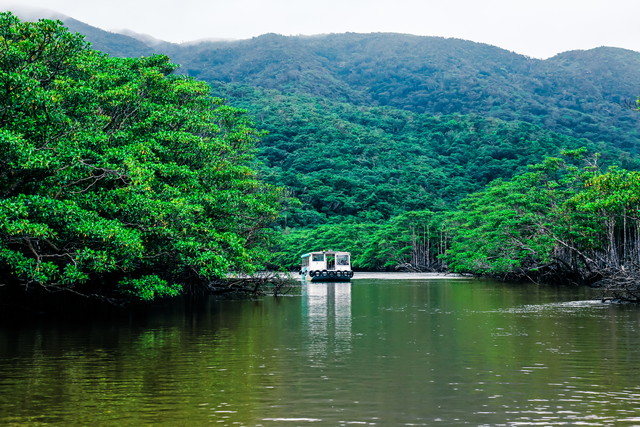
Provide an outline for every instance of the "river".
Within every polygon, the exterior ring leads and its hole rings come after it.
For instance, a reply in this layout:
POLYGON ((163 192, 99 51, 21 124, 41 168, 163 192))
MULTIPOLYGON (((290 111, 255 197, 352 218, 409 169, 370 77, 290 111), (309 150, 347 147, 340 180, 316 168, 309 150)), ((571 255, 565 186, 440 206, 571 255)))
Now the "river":
POLYGON ((205 425, 285 426, 548 425, 640 425, 640 311, 639 307, 601 304, 592 289, 533 285, 510 285, 484 280, 413 275, 359 275, 350 283, 309 284, 293 290, 295 295, 255 300, 173 300, 146 313, 122 318, 69 321, 38 320, 0 325, 0 425, 205 425))

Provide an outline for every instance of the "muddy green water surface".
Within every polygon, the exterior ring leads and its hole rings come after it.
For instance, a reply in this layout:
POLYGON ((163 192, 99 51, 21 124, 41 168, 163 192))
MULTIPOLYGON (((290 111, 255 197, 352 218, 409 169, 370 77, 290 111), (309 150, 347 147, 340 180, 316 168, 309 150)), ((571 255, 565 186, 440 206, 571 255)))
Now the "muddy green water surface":
POLYGON ((150 425, 343 426, 352 425, 640 425, 640 307, 600 304, 592 290, 528 285, 508 285, 482 280, 387 276, 355 279, 350 283, 303 285, 298 295, 252 301, 174 301, 147 314, 124 319, 70 322, 38 321, 0 326, 0 425, 150 425))

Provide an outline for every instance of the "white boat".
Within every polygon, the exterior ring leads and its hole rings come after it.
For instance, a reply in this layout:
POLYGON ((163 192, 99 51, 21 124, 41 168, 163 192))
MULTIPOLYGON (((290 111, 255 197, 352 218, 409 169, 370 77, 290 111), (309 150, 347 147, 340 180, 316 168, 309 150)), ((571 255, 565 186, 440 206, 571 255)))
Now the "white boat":
POLYGON ((350 256, 350 252, 330 251, 320 251, 318 252, 312 252, 302 255, 302 263, 300 273, 304 280, 314 282, 326 282, 349 281, 353 277, 354 273, 351 268, 350 256))

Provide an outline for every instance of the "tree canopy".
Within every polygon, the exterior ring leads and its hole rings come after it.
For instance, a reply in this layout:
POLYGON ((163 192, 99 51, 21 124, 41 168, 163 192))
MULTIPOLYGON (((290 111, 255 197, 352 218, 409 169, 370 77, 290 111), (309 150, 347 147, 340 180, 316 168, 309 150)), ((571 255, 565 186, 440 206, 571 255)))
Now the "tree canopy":
POLYGON ((127 59, 111 57, 90 49, 83 37, 69 33, 59 22, 22 23, 10 14, 2 14, 0 25, 0 147, 5 155, 0 161, 0 272, 14 288, 69 291, 100 295, 129 294, 144 300, 179 293, 185 285, 200 286, 232 272, 251 272, 266 262, 273 266, 295 266, 300 253, 327 248, 351 250, 355 268, 447 270, 511 278, 546 279, 562 277, 571 282, 590 283, 632 271, 640 277, 637 186, 638 125, 623 97, 638 80, 636 74, 622 72, 640 61, 635 52, 607 49, 568 53, 543 62, 465 41, 388 35, 347 35, 302 39, 269 35, 244 42, 166 48, 185 64, 180 71, 163 55, 127 59), (211 96, 212 87, 183 74, 208 80, 216 93, 247 109, 266 133, 258 132, 245 113, 211 96), (280 254, 268 260, 264 251, 271 235, 280 237, 280 254), (605 77, 601 64, 614 64, 619 79, 605 77), (576 78, 583 69, 589 70, 589 79, 576 78), (284 200, 291 202, 278 218, 284 200))
POLYGON ((252 272, 262 264, 269 235, 268 226, 278 217, 281 194, 276 188, 262 183, 251 168, 258 133, 243 111, 227 106, 222 100, 212 97, 209 85, 174 73, 176 67, 163 55, 131 59, 113 58, 91 49, 81 36, 72 34, 57 21, 21 22, 9 12, 0 15, 0 165, 0 273, 3 283, 33 290, 67 290, 88 295, 112 296, 125 293, 146 300, 179 293, 185 284, 203 285, 230 272, 252 272))
POLYGON ((453 238, 444 258, 449 264, 450 270, 508 278, 560 281, 580 284, 601 282, 616 276, 619 284, 626 280, 634 285, 625 291, 635 293, 632 298, 639 301, 638 284, 640 277, 640 173, 613 167, 603 171, 599 168, 596 157, 584 157, 584 150, 568 151, 563 158, 550 158, 532 167, 531 171, 507 181, 497 180, 485 189, 466 198, 451 218, 453 238))

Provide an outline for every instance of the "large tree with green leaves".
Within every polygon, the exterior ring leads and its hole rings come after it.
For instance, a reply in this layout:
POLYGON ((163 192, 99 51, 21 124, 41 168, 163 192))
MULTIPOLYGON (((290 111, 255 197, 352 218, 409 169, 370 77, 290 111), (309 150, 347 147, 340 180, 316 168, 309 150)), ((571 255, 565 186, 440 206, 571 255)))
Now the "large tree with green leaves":
POLYGON ((543 163, 533 166, 531 171, 507 181, 497 180, 483 190, 463 200, 458 211, 452 215, 454 239, 446 255, 450 268, 455 271, 509 278, 523 278, 582 283, 602 282, 617 287, 625 282, 624 298, 640 299, 640 173, 613 167, 603 172, 597 165, 597 156, 591 159, 585 158, 583 149, 566 152, 566 158, 549 158, 543 163))
POLYGON ((10 13, 0 14, 0 240, 0 278, 5 285, 33 290, 63 290, 98 295, 132 294, 145 300, 178 293, 186 285, 203 285, 230 272, 252 272, 264 261, 265 245, 269 238, 268 226, 278 215, 280 195, 277 190, 262 183, 250 167, 256 139, 259 135, 242 111, 230 107, 212 96, 209 85, 173 73, 176 68, 165 55, 134 59, 113 58, 91 49, 80 35, 73 35, 57 21, 21 22, 10 13))
POLYGON ((579 269, 575 262, 576 238, 575 229, 586 222, 581 210, 572 209, 570 202, 583 190, 585 181, 593 171, 589 168, 583 169, 572 164, 585 153, 581 149, 567 153, 567 158, 549 158, 537 165, 531 167, 531 171, 517 176, 508 181, 496 180, 485 189, 468 197, 462 201, 457 212, 452 215, 452 224, 454 228, 454 238, 447 254, 447 260, 454 271, 506 277, 539 277, 540 273, 562 264, 565 274, 579 269))

